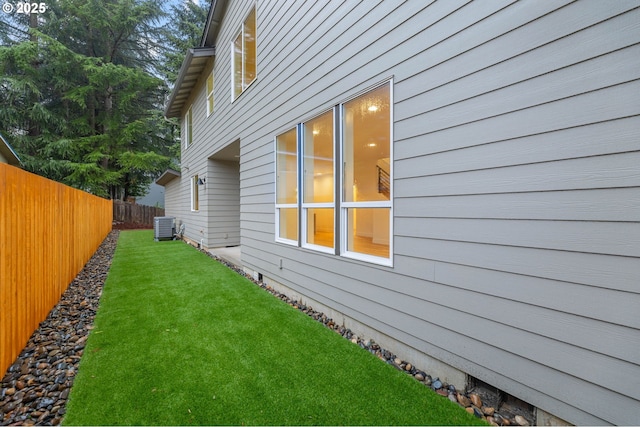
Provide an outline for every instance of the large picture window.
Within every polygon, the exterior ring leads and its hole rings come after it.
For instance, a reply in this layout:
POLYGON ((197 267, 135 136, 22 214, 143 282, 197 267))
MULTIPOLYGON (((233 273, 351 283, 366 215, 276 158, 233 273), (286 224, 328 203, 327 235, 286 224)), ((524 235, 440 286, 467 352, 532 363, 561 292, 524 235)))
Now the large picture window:
POLYGON ((384 265, 392 265, 392 148, 392 85, 389 81, 322 114, 276 137, 276 240, 311 249, 384 265))
POLYGON ((256 79, 257 73, 257 53, 256 30, 256 10, 254 6, 243 23, 241 31, 234 40, 232 46, 232 91, 233 99, 235 99, 256 79))
POLYGON ((335 145, 334 140, 333 111, 329 111, 307 122, 302 125, 303 155, 303 187, 302 214, 303 246, 315 247, 320 250, 333 251, 334 245, 335 216, 334 211, 334 149, 335 145))
POLYGON ((342 232, 342 254, 365 260, 376 258, 390 258, 391 196, 391 90, 389 82, 342 105, 342 147, 343 153, 341 218, 342 232))
POLYGON ((276 232, 277 240, 293 244, 298 244, 298 165, 298 142, 297 129, 294 128, 276 137, 276 232))

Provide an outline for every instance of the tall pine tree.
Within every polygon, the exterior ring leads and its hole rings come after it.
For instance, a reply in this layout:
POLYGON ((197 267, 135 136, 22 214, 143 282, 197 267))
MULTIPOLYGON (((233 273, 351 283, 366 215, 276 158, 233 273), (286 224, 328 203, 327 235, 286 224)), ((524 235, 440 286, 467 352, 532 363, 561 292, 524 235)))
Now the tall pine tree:
POLYGON ((163 103, 168 90, 167 81, 159 77, 166 75, 166 34, 161 21, 166 15, 154 0, 59 0, 50 4, 46 13, 22 17, 0 24, 0 30, 11 28, 0 40, 5 45, 0 48, 0 131, 7 135, 23 160, 25 168, 36 173, 103 196, 121 199, 142 194, 154 177, 171 164, 176 152, 175 125, 162 118, 163 103))

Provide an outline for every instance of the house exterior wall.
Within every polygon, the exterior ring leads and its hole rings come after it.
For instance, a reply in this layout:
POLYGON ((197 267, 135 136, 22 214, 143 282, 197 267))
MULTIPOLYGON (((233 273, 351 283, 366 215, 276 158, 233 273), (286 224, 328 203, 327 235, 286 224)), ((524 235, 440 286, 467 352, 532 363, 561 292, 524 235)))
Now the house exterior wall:
POLYGON ((206 198, 208 217, 208 247, 223 247, 240 245, 240 182, 239 163, 235 161, 213 160, 209 159, 208 164, 206 198))
POLYGON ((228 1, 217 39, 215 66, 215 112, 206 118, 204 76, 193 96, 194 144, 182 153, 181 217, 187 224, 187 235, 198 241, 220 233, 206 216, 217 204, 209 187, 199 213, 189 212, 189 176, 208 173, 208 187, 214 175, 209 157, 239 139, 240 239, 244 266, 421 353, 439 360, 575 424, 635 424, 640 417, 640 315, 640 224, 640 102, 640 4, 636 1, 521 2, 499 1, 394 2, 228 1), (275 136, 392 77, 393 81, 393 266, 382 266, 275 242, 275 136), (231 103, 231 44, 251 6, 257 5, 257 80, 231 103))
POLYGON ((10 163, 7 161, 9 160, 5 158, 1 152, 0 153, 0 163, 10 163))
POLYGON ((182 199, 184 192, 182 188, 181 178, 176 178, 164 185, 164 195, 165 211, 165 215, 178 218, 182 216, 183 212, 180 208, 182 199))
MULTIPOLYGON (((181 173, 180 182, 181 194, 177 201, 179 213, 176 215, 177 221, 185 224, 185 237, 193 241, 208 247, 208 214, 209 204, 207 200, 207 189, 199 185, 199 209, 195 211, 191 209, 192 178, 196 175, 200 177, 206 177, 208 168, 207 159, 210 145, 213 138, 209 132, 207 117, 206 102, 206 79, 213 65, 212 59, 200 77, 181 115, 181 173), (187 134, 183 118, 190 107, 192 112, 192 143, 186 147, 187 134)), ((164 202, 169 205, 168 201, 164 202)))

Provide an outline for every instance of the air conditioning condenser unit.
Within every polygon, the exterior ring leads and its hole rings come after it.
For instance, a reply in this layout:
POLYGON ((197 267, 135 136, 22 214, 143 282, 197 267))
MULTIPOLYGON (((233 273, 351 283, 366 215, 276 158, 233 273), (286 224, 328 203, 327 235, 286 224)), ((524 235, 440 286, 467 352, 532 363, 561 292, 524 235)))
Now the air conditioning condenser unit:
POLYGON ((154 217, 154 235, 155 241, 166 240, 172 240, 174 235, 175 227, 175 217, 154 217))

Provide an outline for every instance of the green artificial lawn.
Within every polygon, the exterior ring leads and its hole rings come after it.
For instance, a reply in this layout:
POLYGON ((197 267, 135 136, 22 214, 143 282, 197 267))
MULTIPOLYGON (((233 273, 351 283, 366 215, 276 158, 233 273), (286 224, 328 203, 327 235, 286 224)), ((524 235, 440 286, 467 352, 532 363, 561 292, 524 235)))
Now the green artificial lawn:
POLYGON ((453 403, 270 294, 221 264, 180 241, 154 242, 152 231, 128 231, 121 233, 95 321, 68 402, 64 425, 465 425, 485 425, 453 403))

